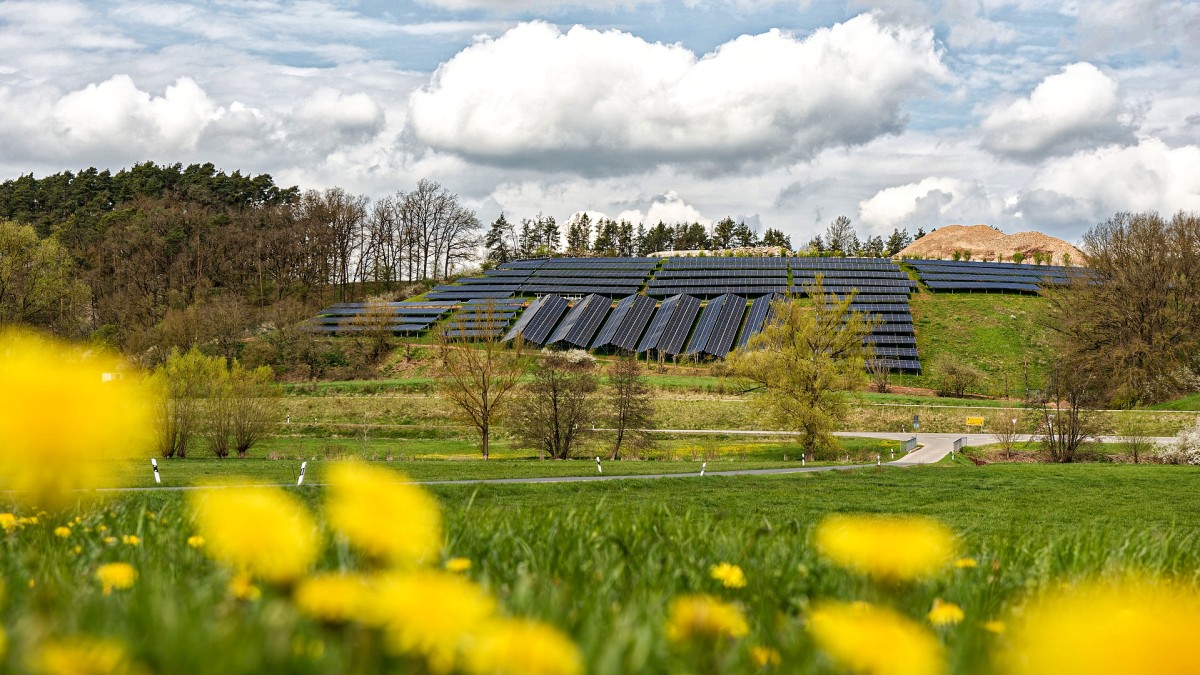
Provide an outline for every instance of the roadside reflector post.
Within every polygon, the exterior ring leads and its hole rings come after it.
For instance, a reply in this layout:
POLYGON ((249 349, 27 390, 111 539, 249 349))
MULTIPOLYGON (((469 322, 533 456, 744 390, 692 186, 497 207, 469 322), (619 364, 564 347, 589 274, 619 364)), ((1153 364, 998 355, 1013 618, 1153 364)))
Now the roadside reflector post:
POLYGON ((302 485, 304 479, 306 466, 308 461, 304 461, 301 465, 300 470, 299 477, 297 482, 297 486, 302 485))
POLYGON ((802 454, 802 456, 801 460, 802 466, 805 466, 805 454, 802 454))
POLYGON ((881 453, 877 453, 877 466, 881 466, 881 453))
POLYGON ((705 474, 706 465, 706 461, 702 463, 702 467, 701 469, 700 476, 704 476, 705 474))
POLYGON ((150 459, 152 467, 155 481, 156 484, 161 484, 161 480, 159 471, 155 457, 150 459))
POLYGON ((595 457, 598 471, 598 473, 603 474, 600 458, 597 456, 595 457))

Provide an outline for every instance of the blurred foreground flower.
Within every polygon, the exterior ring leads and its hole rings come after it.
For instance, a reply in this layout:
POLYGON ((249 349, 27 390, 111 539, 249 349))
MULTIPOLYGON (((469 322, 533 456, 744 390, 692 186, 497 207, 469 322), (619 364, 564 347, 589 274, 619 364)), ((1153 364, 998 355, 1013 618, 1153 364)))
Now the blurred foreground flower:
POLYGON ((102 565, 98 568, 95 576, 102 586, 103 595, 110 595, 114 589, 125 590, 132 587, 137 577, 137 571, 130 565, 126 563, 111 563, 102 565))
POLYGON ((80 497, 74 491, 115 485, 111 461, 145 452, 152 445, 154 393, 136 377, 120 377, 126 366, 117 358, 23 331, 0 331, 0 439, 0 466, 4 467, 2 488, 14 490, 19 502, 54 509, 80 497))
POLYGON ((448 559, 443 566, 447 571, 461 573, 471 570, 472 563, 469 558, 457 557, 448 559))
POLYGON ((0 513, 0 526, 6 533, 10 533, 18 528, 18 519, 13 513, 0 513))
POLYGON ((739 566, 724 562, 710 567, 710 574, 713 579, 721 581, 724 587, 729 588, 743 588, 747 585, 743 570, 739 566))
POLYGON ((696 639, 714 641, 726 639, 740 638, 749 632, 749 627, 741 610, 735 605, 724 602, 712 596, 700 594, 684 596, 674 599, 671 604, 666 625, 667 636, 670 641, 678 643, 696 639))
POLYGON ((956 604, 942 601, 940 598, 934 600, 932 607, 927 617, 931 624, 935 626, 940 626, 955 625, 959 623, 963 620, 965 615, 961 607, 956 604))
POLYGON ((1010 622, 1009 639, 1004 641, 997 659, 1003 672, 1012 674, 1053 673, 1057 675, 1136 673, 1140 675, 1177 675, 1200 673, 1200 640, 1196 640, 1196 627, 1200 625, 1200 591, 1193 586, 1143 580, 1124 580, 1113 583, 1091 582, 1077 587, 1049 592, 1033 600, 1010 622))
POLYGON ((779 666, 781 663, 781 656, 779 652, 772 648, 761 646, 756 646, 751 648, 750 653, 751 660, 757 668, 763 669, 763 668, 779 666))
POLYGON ((332 467, 327 474, 326 515, 329 523, 355 546, 375 558, 398 564, 410 565, 435 560, 442 546, 441 513, 438 503, 420 487, 402 482, 406 478, 391 471, 357 462, 345 462, 332 467))
POLYGON ((862 602, 844 603, 829 602, 818 606, 808 616, 808 629, 818 646, 833 659, 840 669, 864 675, 936 675, 945 672, 945 658, 943 646, 930 631, 891 609, 862 602))
POLYGON ((365 623, 384 627, 388 649, 396 654, 424 659, 430 670, 439 673, 449 672, 458 666, 466 639, 484 622, 494 615, 497 603, 481 587, 459 575, 436 570, 421 570, 410 572, 392 572, 379 578, 372 593, 367 596, 363 611, 365 623))
POLYGON ((272 487, 214 487, 194 492, 189 496, 197 527, 205 543, 204 550, 210 557, 239 571, 271 583, 288 582, 302 575, 312 564, 319 552, 317 528, 313 518, 298 500, 281 489, 272 487))
POLYGON ((934 520, 920 517, 835 515, 826 518, 818 525, 815 535, 815 543, 820 554, 834 563, 882 581, 908 581, 933 575, 953 559, 956 548, 956 540, 949 528, 934 520))
POLYGON ((578 675, 584 671, 582 656, 574 643, 557 628, 535 621, 520 619, 502 619, 486 623, 478 629, 476 641, 472 643, 467 656, 466 670, 477 675, 578 675))
POLYGON ((326 623, 344 623, 359 619, 368 590, 365 580, 360 576, 340 574, 322 574, 305 579, 298 583, 294 591, 295 604, 302 613, 326 623))
POLYGON ((54 533, 56 537, 62 538, 66 538, 70 537, 71 533, 71 529, 64 526, 60 526, 55 528, 54 533))
POLYGON ((79 638, 71 641, 57 641, 46 644, 41 649, 36 662, 36 671, 45 675, 129 675, 142 672, 133 662, 122 645, 113 641, 88 638, 79 638))

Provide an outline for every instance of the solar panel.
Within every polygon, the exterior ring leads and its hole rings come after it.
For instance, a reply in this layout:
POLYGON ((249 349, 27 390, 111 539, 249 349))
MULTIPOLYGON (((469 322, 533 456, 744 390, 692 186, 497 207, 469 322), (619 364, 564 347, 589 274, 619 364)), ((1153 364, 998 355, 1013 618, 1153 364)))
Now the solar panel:
POLYGON ((637 345, 637 341, 654 311, 656 303, 649 297, 642 295, 630 295, 620 300, 611 314, 598 333, 591 346, 593 349, 611 347, 632 351, 637 345))
POLYGON ((663 270, 700 269, 760 269, 787 268, 787 258, 759 257, 679 257, 668 257, 663 265, 663 270))
POLYGON ((522 334, 527 342, 539 345, 546 344, 549 336, 560 320, 568 310, 568 301, 559 296, 551 295, 539 299, 540 304, 535 315, 523 330, 522 334))
POLYGON ((655 314, 644 336, 637 346, 637 352, 641 353, 652 350, 656 350, 662 353, 675 355, 680 353, 700 308, 700 301, 696 298, 685 295, 676 295, 666 299, 655 314))
POLYGON ((574 306, 548 340, 550 344, 562 342, 581 348, 587 348, 592 338, 607 314, 611 306, 611 299, 606 296, 593 294, 586 297, 574 306))
POLYGON ((742 298, 731 294, 724 294, 708 302, 703 311, 691 339, 684 354, 697 354, 706 352, 710 340, 717 327, 723 311, 727 304, 733 301, 733 298, 742 298))
POLYGON ((781 296, 775 295, 757 297, 752 303, 744 326, 736 344, 736 348, 744 348, 748 343, 750 338, 762 331, 765 325, 771 309, 772 303, 781 296))

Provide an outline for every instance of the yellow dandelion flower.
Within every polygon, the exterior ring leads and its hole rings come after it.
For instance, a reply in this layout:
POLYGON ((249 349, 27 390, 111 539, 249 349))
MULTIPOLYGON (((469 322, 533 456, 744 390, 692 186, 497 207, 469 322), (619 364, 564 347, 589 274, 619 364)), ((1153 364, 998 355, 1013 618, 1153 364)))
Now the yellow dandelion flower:
POLYGON ((431 671, 444 673, 454 669, 460 661, 460 652, 466 639, 485 621, 493 616, 497 604, 482 588, 461 576, 436 570, 421 569, 409 572, 393 572, 379 578, 374 593, 369 594, 363 608, 363 620, 370 625, 380 626, 384 629, 387 649, 395 653, 424 659, 431 671))
POLYGON ((927 617, 931 624, 935 626, 942 626, 955 625, 961 622, 964 618, 964 613, 961 607, 956 604, 942 601, 940 598, 934 600, 932 607, 927 617))
POLYGON ((477 637, 471 644, 466 656, 466 671, 475 675, 580 675, 584 671, 582 655, 572 640, 555 627, 535 621, 522 619, 500 619, 488 622, 476 631, 477 637))
POLYGON ((118 541, 115 536, 107 536, 102 539, 102 542, 107 545, 115 545, 118 541))
POLYGON ((230 581, 228 588, 230 595, 239 600, 250 602, 256 601, 261 598, 261 589, 253 583, 252 579, 248 574, 240 573, 234 576, 230 581))
POLYGON ((978 564, 976 559, 968 557, 956 559, 954 564, 956 568, 963 569, 976 568, 978 564))
POLYGON ((778 667, 781 663, 781 656, 779 652, 772 648, 761 646, 753 646, 750 651, 751 660, 757 668, 761 669, 769 667, 778 667))
POLYGON ((437 502, 418 486, 400 482, 405 479, 392 471, 356 462, 346 462, 336 466, 328 472, 325 513, 330 525, 343 535, 355 546, 373 557, 393 563, 405 565, 435 560, 442 545, 441 513, 437 502))
POLYGON ((364 579, 358 576, 339 574, 321 574, 300 581, 294 591, 294 600, 297 607, 303 614, 328 623, 345 623, 356 619, 360 616, 368 587, 364 579))
POLYGON ((1200 592, 1193 586, 1147 580, 1124 579, 1111 583, 1090 582, 1074 587, 1052 590, 1032 600, 1019 615, 1014 616, 1004 650, 998 657, 1000 672, 1013 674, 1038 673, 1105 675, 1119 673, 1137 673, 1141 675, 1176 675, 1200 673, 1200 644, 1195 635, 1196 626, 1200 624, 1200 592))
POLYGON ((54 533, 55 536, 61 538, 66 538, 70 537, 72 530, 68 527, 60 526, 55 528, 54 533))
POLYGON ((725 562, 718 563, 710 568, 710 575, 714 580, 721 581, 724 587, 729 588, 744 588, 746 585, 746 581, 743 571, 739 566, 725 562))
POLYGON ((229 487, 231 488, 201 490, 190 495, 191 506, 200 535, 206 543, 204 549, 209 556, 241 572, 272 583, 290 581, 302 575, 312 564, 319 552, 319 541, 315 522, 300 501, 280 488, 268 487, 229 487))
POLYGON ((1006 626, 1004 622, 999 620, 991 620, 982 624, 983 629, 988 632, 998 635, 1005 634, 1006 626))
POLYGON ((4 466, 2 489, 14 490, 14 497, 21 502, 56 509, 79 500, 78 490, 114 486, 113 460, 127 458, 152 442, 155 395, 138 377, 111 378, 127 368, 118 358, 25 331, 0 330, 0 439, 0 466, 4 466))
POLYGON ((110 595, 114 589, 125 590, 132 587, 137 577, 137 570, 127 563, 110 563, 99 566, 95 576, 102 586, 103 595, 110 595))
POLYGON ((10 533, 18 528, 18 520, 14 514, 10 513, 0 513, 0 527, 2 527, 6 533, 10 533))
POLYGON ((948 528, 935 520, 920 517, 835 515, 826 518, 816 527, 815 542, 819 553, 836 564, 879 580, 890 582, 907 581, 934 575, 953 558, 957 540, 948 528))
POLYGON ((839 669, 865 675, 938 675, 946 671, 944 648, 934 634, 906 617, 890 609, 862 602, 847 603, 829 602, 818 605, 809 615, 807 626, 816 643, 837 665, 839 669))
POLYGON ((121 644, 112 641, 81 638, 70 641, 51 642, 42 646, 36 658, 37 672, 47 675, 126 675, 140 672, 121 644))
POLYGON ((749 633, 749 627, 741 610, 737 606, 708 595, 699 594, 682 596, 673 600, 669 608, 666 630, 668 639, 675 643, 691 640, 717 640, 739 638, 749 633))
POLYGON ((135 535, 122 535, 122 543, 132 546, 138 546, 141 542, 140 538, 135 535))
POLYGON ((107 531, 108 529, 106 525, 100 524, 95 529, 95 531, 99 533, 103 533, 107 531))
POLYGON ((205 541, 203 537, 198 535, 193 535, 188 537, 187 542, 186 542, 189 547, 197 549, 203 548, 205 544, 205 541))
POLYGON ((18 523, 23 526, 26 525, 36 525, 39 523, 39 519, 36 515, 31 517, 22 517, 18 519, 18 523))
POLYGON ((472 562, 469 558, 459 557, 455 557, 447 560, 444 566, 446 570, 451 572, 462 573, 470 570, 472 566, 472 562))
POLYGON ((75 554, 81 554, 82 552, 82 546, 78 545, 76 545, 73 550, 75 554))

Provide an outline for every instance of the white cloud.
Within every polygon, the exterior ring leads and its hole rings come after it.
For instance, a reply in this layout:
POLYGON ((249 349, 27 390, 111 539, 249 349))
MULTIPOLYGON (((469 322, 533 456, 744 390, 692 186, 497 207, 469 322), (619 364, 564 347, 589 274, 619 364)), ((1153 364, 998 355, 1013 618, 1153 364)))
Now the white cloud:
POLYGON ((1043 190, 1066 196, 1085 206, 1093 222, 1110 216, 1117 211, 1155 210, 1168 215, 1178 210, 1200 211, 1200 146, 1192 145, 1173 148, 1156 139, 1148 139, 1130 147, 1109 146, 1050 161, 1038 174, 1032 184, 1043 190))
POLYGON ((428 86, 413 94, 409 104, 413 130, 422 143, 475 160, 502 165, 562 169, 587 174, 671 164, 709 173, 731 172, 747 166, 810 158, 823 148, 859 144, 903 128, 902 104, 927 83, 945 76, 929 30, 881 26, 871 15, 863 15, 800 39, 778 30, 734 40, 699 58, 682 46, 648 42, 627 33, 575 27, 564 33, 546 23, 524 23, 499 37, 480 40, 441 66, 428 86))
POLYGON ((166 147, 184 149, 193 148, 205 125, 215 118, 218 109, 193 80, 183 77, 167 88, 162 96, 154 96, 137 88, 128 75, 117 75, 105 81, 65 95, 54 106, 53 119, 62 141, 85 147, 99 148, 131 146, 145 150, 156 150, 166 147))
POLYGON ((999 155, 1026 161, 1038 161, 1048 156, 1067 154, 1081 149, 1116 143, 1134 143, 1134 112, 1121 99, 1116 81, 1091 64, 1082 62, 1067 66, 1059 73, 1048 77, 1035 87, 1029 96, 993 109, 981 124, 984 147, 999 155))
POLYGON ((625 210, 619 213, 615 220, 626 220, 632 223, 645 223, 648 227, 661 222, 668 224, 699 222, 707 227, 713 221, 705 216, 695 207, 687 203, 674 191, 668 191, 653 198, 647 208, 625 210))
POLYGON ((970 223, 989 222, 995 210, 995 206, 981 185, 975 182, 953 177, 928 177, 918 182, 883 189, 859 204, 859 218, 874 234, 885 234, 895 227, 921 226, 927 228, 949 223, 970 223))

